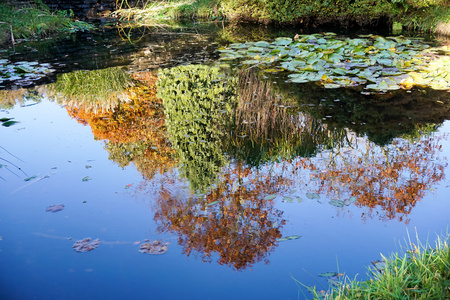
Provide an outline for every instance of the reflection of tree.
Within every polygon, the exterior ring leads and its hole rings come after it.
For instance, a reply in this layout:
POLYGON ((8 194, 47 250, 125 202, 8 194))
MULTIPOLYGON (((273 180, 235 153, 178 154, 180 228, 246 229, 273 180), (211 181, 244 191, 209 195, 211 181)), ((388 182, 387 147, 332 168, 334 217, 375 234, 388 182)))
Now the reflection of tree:
POLYGON ((235 95, 235 80, 231 78, 225 78, 225 74, 220 68, 200 65, 189 65, 162 70, 158 82, 158 94, 163 100, 164 108, 167 119, 167 126, 171 141, 180 161, 180 168, 184 177, 188 179, 192 190, 198 190, 203 191, 216 182, 218 174, 226 162, 221 143, 223 133, 222 129, 231 110, 231 106, 235 95))
POLYGON ((294 104, 282 99, 274 90, 272 82, 260 78, 256 72, 252 70, 241 72, 239 78, 238 102, 232 120, 228 125, 229 134, 225 138, 225 150, 231 157, 242 160, 252 166, 257 166, 268 161, 275 161, 281 159, 289 159, 299 156, 309 157, 314 155, 324 147, 334 146, 342 142, 345 136, 345 130, 332 130, 320 120, 313 118, 309 114, 304 113, 293 107, 294 104))
POLYGON ((444 162, 437 157, 437 153, 441 147, 437 138, 429 136, 412 143, 402 139, 395 139, 391 145, 380 147, 367 140, 354 139, 353 149, 336 149, 331 152, 328 159, 315 161, 303 159, 300 164, 304 169, 321 170, 315 177, 321 180, 314 181, 318 184, 318 192, 326 192, 331 199, 348 199, 356 196, 356 206, 368 207, 368 212, 363 214, 363 217, 372 217, 377 216, 381 219, 386 220, 396 219, 407 222, 406 216, 411 213, 414 206, 424 197, 426 192, 433 185, 444 179, 444 162))
POLYGON ((183 248, 183 252, 189 256, 193 252, 201 253, 203 261, 210 261, 213 253, 219 255, 218 264, 232 266, 238 270, 244 269, 262 260, 268 262, 266 257, 269 252, 273 251, 277 244, 277 238, 281 237, 280 229, 285 224, 285 220, 281 219, 282 213, 273 207, 273 200, 263 200, 265 195, 279 192, 288 181, 282 177, 259 172, 255 173, 240 164, 236 164, 221 175, 219 184, 204 195, 194 195, 190 197, 179 197, 168 188, 162 188, 156 206, 155 218, 160 224, 159 230, 179 233, 179 243, 183 248))
POLYGON ((96 138, 108 140, 106 147, 112 160, 116 161, 120 166, 125 167, 132 161, 145 178, 151 178, 154 174, 159 172, 163 173, 173 168, 175 164, 173 157, 174 152, 171 148, 166 136, 163 111, 160 100, 156 96, 155 82, 158 78, 150 73, 141 73, 134 76, 146 84, 138 84, 128 88, 123 92, 130 101, 120 102, 111 110, 93 110, 80 103, 75 106, 66 106, 69 114, 83 124, 89 124, 96 138))
POLYGON ((324 123, 333 128, 347 128, 362 136, 367 135, 370 140, 379 145, 389 144, 394 138, 409 135, 416 135, 422 128, 432 124, 440 124, 445 120, 450 118, 449 94, 445 91, 441 91, 429 89, 414 89, 407 93, 401 90, 393 91, 383 94, 368 94, 368 90, 364 90, 360 87, 355 88, 325 89, 313 83, 304 84, 285 83, 279 79, 275 87, 286 98, 296 99, 297 105, 317 119, 325 119, 324 123))

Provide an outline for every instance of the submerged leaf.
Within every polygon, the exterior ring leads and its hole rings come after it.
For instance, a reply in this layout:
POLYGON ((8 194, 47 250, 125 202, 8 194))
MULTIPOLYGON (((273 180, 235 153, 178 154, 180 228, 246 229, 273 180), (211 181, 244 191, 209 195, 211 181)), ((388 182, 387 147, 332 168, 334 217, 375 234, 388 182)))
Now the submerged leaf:
POLYGON ((147 240, 146 243, 141 244, 139 252, 147 254, 158 255, 160 255, 166 253, 168 249, 169 242, 165 243, 164 243, 160 240, 151 241, 147 240))
POLYGON ((84 238, 86 239, 76 241, 74 245, 73 246, 74 250, 78 252, 87 252, 92 250, 96 248, 100 245, 100 240, 98 239, 91 241, 91 238, 84 238))
POLYGON ((336 275, 339 273, 333 272, 326 272, 319 274, 319 276, 324 277, 331 277, 336 275))
POLYGON ((65 206, 61 204, 57 205, 53 205, 46 208, 46 211, 49 212, 53 212, 53 213, 63 210, 65 206))

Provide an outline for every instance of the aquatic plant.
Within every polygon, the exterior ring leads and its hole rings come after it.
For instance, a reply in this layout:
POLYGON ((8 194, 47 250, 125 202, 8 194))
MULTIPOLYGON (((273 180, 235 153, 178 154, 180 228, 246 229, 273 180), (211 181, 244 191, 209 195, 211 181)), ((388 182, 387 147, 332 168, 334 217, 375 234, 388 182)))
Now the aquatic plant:
POLYGON ((13 84, 19 86, 27 86, 32 84, 36 81, 41 79, 51 74, 55 71, 49 63, 39 63, 36 61, 30 62, 26 61, 22 61, 13 63, 6 59, 0 59, 0 84, 0 88, 3 87, 1 84, 13 84))
POLYGON ((363 86, 370 90, 384 92, 403 88, 408 89, 415 85, 444 89, 450 89, 450 76, 447 68, 439 68, 439 84, 431 84, 432 80, 428 81, 415 79, 414 72, 420 71, 435 79, 437 75, 432 72, 437 70, 436 66, 442 63, 447 63, 448 57, 439 57, 445 50, 434 48, 418 40, 396 37, 385 38, 380 36, 361 36, 357 38, 339 38, 333 33, 326 34, 298 35, 293 39, 281 37, 270 43, 265 41, 240 43, 232 44, 228 47, 220 49, 222 61, 240 61, 244 66, 261 68, 267 72, 276 72, 289 71, 289 81, 296 83, 317 82, 326 88, 333 88, 363 86), (439 61, 434 61, 435 56, 439 58, 439 61))

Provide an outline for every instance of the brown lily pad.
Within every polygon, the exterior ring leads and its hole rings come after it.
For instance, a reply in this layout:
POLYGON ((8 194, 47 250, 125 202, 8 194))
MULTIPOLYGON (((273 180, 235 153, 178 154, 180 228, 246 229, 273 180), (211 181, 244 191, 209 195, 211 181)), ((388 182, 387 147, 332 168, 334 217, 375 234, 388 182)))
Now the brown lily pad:
POLYGON ((158 255, 166 253, 168 249, 169 242, 165 243, 164 244, 161 240, 149 241, 151 240, 146 240, 146 242, 140 245, 140 249, 139 252, 149 254, 158 255))
POLYGON ((91 241, 91 238, 84 238, 86 239, 76 241, 74 245, 73 246, 74 250, 78 252, 87 252, 92 250, 96 248, 100 245, 100 241, 101 240, 97 239, 91 241))
POLYGON ((53 213, 63 210, 65 206, 61 204, 57 204, 59 205, 53 205, 46 208, 46 211, 49 212, 53 212, 53 213))

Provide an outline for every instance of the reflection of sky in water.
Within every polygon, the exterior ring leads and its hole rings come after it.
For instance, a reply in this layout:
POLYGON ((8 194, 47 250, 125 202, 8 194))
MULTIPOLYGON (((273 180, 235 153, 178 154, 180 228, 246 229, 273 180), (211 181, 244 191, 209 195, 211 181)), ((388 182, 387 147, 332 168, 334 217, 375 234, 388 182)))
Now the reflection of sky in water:
MULTIPOLYGON (((276 198, 276 207, 284 211, 283 217, 287 222, 283 229, 283 235, 302 235, 301 239, 283 242, 269 255, 269 265, 260 263, 242 272, 214 263, 202 263, 200 259, 182 255, 175 236, 157 234, 152 209, 152 194, 133 196, 133 190, 143 178, 132 166, 122 169, 109 160, 102 141, 95 141, 89 128, 67 117, 67 112, 54 103, 45 101, 36 105, 0 112, 0 117, 12 117, 21 122, 8 128, 0 127, 1 146, 23 161, 16 159, 0 148, 0 156, 21 167, 27 176, 11 166, 19 178, 2 167, 0 174, 5 180, 0 180, 0 237, 0 299, 30 299, 34 296, 38 299, 124 299, 143 296, 153 299, 175 299, 181 297, 188 299, 293 299, 297 297, 297 289, 289 274, 306 284, 318 284, 303 269, 314 275, 328 271, 337 271, 336 260, 341 271, 353 278, 358 273, 364 278, 365 266, 380 258, 379 253, 387 254, 399 248, 399 241, 403 246, 408 231, 414 237, 416 228, 421 238, 434 241, 436 234, 447 230, 450 204, 447 199, 447 181, 441 182, 416 205, 409 216, 409 225, 394 220, 383 222, 375 218, 363 221, 360 216, 365 209, 353 206, 340 209, 328 204, 328 200, 321 198, 322 203, 307 198, 302 186, 294 187, 303 199, 302 203, 281 203, 281 197, 276 198), (159 256, 142 255, 133 242, 160 238, 171 243, 166 254, 159 256), (104 243, 90 253, 77 253, 71 248, 75 241, 87 237, 100 238, 104 243), (47 213, 44 208, 55 204, 65 204, 65 209, 56 213, 47 213), (35 183, 22 181, 32 175, 49 176, 35 183), (87 175, 93 180, 81 182, 87 175), (133 184, 133 188, 125 189, 126 184, 133 184)), ((448 156, 450 145, 448 140, 443 140, 443 156, 448 156)), ((449 123, 445 122, 439 132, 450 132, 449 123)))

